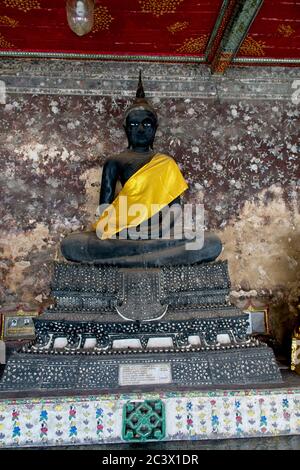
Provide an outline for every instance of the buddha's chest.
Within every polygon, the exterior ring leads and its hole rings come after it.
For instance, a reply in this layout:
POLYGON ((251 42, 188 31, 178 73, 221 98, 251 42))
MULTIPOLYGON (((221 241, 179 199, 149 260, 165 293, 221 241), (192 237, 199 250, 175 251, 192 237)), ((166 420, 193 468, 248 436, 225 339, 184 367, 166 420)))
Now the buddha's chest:
POLYGON ((142 156, 128 158, 123 160, 124 161, 119 162, 119 178, 123 186, 125 184, 128 179, 132 176, 141 168, 147 163, 151 160, 152 156, 146 155, 140 155, 142 156))

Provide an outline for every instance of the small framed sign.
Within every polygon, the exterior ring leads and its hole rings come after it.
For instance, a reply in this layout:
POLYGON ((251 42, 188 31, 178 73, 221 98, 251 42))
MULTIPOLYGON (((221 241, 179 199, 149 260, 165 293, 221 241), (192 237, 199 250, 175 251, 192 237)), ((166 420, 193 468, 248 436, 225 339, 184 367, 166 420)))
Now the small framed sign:
POLYGON ((4 341, 0 340, 0 364, 5 364, 6 362, 6 346, 4 341))
POLYGON ((291 359, 291 370, 296 372, 296 373, 300 375, 300 329, 299 327, 294 330, 292 338, 291 359))
POLYGON ((269 311, 268 307, 256 308, 251 305, 243 312, 248 314, 249 324, 247 332, 248 334, 257 335, 268 335, 270 334, 269 311))
POLYGON ((33 339, 35 335, 34 323, 33 322, 33 317, 38 316, 39 312, 37 311, 25 311, 21 309, 13 312, 6 312, 2 313, 2 331, 1 338, 5 341, 25 339, 33 339))

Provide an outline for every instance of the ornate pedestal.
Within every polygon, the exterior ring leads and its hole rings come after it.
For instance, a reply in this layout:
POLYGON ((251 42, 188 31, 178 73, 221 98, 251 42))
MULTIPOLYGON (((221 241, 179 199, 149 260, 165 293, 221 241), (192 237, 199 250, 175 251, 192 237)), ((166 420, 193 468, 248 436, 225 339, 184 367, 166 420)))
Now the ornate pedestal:
POLYGON ((252 384, 281 382, 281 376, 271 349, 247 335, 248 317, 229 303, 228 298, 230 283, 226 261, 186 266, 172 266, 155 269, 125 269, 109 266, 78 265, 63 263, 55 265, 52 289, 56 304, 35 321, 36 339, 10 358, 0 385, 0 390, 72 390, 125 389, 160 389, 238 384, 252 384))

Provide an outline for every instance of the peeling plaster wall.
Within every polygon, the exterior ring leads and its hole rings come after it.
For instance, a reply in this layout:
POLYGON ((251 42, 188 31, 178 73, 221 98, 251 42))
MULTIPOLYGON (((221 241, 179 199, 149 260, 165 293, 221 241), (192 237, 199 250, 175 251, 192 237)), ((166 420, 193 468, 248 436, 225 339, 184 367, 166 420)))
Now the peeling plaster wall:
MULTIPOLYGON (((218 99, 167 98, 155 96, 152 101, 159 113, 159 126, 155 143, 156 149, 174 156, 188 181, 189 187, 184 199, 189 202, 204 202, 207 228, 218 233, 224 244, 222 259, 228 259, 232 285, 232 298, 243 306, 244 299, 251 298, 260 304, 270 303, 272 326, 279 340, 284 340, 285 331, 290 331, 295 321, 296 306, 300 290, 300 237, 299 192, 300 108, 290 101, 230 99, 222 102, 218 99)), ((122 126, 124 111, 132 100, 126 97, 60 95, 8 94, 6 102, 0 109, 0 170, 1 192, 0 221, 1 235, 1 280, 0 293, 2 306, 20 303, 36 305, 48 297, 52 261, 59 258, 59 241, 67 234, 75 230, 85 230, 93 221, 99 195, 101 171, 105 158, 125 148, 126 141, 122 126)))

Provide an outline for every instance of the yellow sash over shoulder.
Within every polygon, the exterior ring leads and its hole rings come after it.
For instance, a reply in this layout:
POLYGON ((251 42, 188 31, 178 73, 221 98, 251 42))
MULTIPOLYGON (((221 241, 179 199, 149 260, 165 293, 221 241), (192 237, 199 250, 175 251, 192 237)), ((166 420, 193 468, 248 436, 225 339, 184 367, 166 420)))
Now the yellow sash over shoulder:
POLYGON ((129 178, 116 198, 105 210, 93 227, 97 232, 98 236, 104 239, 110 238, 124 229, 135 227, 150 218, 158 212, 186 190, 188 186, 175 161, 170 157, 166 155, 157 153, 152 159, 129 178))

